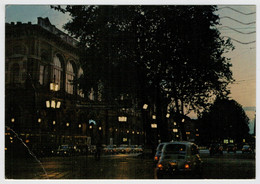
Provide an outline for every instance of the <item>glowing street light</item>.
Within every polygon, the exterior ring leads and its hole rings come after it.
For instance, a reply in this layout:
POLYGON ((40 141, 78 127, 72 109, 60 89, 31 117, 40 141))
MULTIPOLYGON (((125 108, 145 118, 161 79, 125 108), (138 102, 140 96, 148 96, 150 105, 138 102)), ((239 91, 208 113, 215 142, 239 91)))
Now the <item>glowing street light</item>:
POLYGON ((154 124, 151 124, 151 128, 157 128, 157 124, 156 123, 152 123, 154 124))
POLYGON ((127 117, 125 116, 119 116, 118 119, 119 122, 127 122, 127 117))
POLYGON ((146 104, 145 105, 144 103, 143 108, 145 111, 148 107, 148 105, 146 104))

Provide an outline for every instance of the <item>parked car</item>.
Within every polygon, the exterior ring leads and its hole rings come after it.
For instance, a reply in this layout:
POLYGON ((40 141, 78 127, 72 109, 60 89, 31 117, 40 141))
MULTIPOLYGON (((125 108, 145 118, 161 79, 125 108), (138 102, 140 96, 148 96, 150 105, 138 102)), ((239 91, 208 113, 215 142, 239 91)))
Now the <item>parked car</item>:
POLYGON ((247 153, 245 152, 249 153, 253 153, 254 152, 250 145, 246 145, 248 144, 244 145, 243 145, 242 149, 242 153, 247 153))
POLYGON ((124 144, 120 145, 117 149, 118 154, 119 153, 124 153, 122 154, 126 153, 130 153, 131 149, 128 145, 124 144))
POLYGON ((65 144, 64 145, 60 145, 58 148, 57 153, 58 156, 69 156, 76 155, 80 154, 80 150, 76 147, 78 146, 73 145, 65 144))
POLYGON ((227 152, 230 153, 228 152, 232 152, 236 153, 237 149, 236 145, 234 144, 229 144, 227 147, 227 152))
POLYGON ((223 155, 223 146, 221 144, 215 143, 210 145, 209 150, 211 156, 217 154, 223 155))
POLYGON ((157 147, 156 152, 154 157, 154 161, 155 165, 157 164, 160 158, 162 151, 163 146, 167 143, 160 143, 157 147))
POLYGON ((189 142, 170 142, 164 144, 162 150, 161 156, 157 165, 156 170, 157 178, 164 178, 165 176, 175 177, 184 176, 185 174, 185 178, 192 177, 196 176, 201 177, 203 167, 202 166, 202 161, 200 157, 198 148, 196 144, 189 142))
POLYGON ((107 146, 106 146, 103 150, 105 154, 115 154, 116 152, 116 145, 109 145, 107 146))

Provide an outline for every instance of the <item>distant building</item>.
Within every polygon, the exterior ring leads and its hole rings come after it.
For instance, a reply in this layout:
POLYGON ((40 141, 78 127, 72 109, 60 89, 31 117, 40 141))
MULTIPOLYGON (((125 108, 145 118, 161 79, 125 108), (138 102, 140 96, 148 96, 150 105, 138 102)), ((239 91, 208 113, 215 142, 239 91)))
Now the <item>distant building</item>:
POLYGON ((77 46, 77 41, 61 31, 51 24, 48 18, 39 18, 37 24, 25 23, 6 23, 6 30, 5 79, 5 122, 6 126, 18 132, 23 139, 28 139, 31 144, 60 144, 64 143, 85 144, 90 141, 93 145, 97 138, 101 138, 103 144, 117 144, 126 143, 141 144, 143 141, 143 129, 139 111, 131 107, 117 106, 103 102, 101 97, 92 90, 85 94, 72 82, 84 74, 84 72, 79 61, 77 46), (119 116, 127 117, 121 123, 119 116))

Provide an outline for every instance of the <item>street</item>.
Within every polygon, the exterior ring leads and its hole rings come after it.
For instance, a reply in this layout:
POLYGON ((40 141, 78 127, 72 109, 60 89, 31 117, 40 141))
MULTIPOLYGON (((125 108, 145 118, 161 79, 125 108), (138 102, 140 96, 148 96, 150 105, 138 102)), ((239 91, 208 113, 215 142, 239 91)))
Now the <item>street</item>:
MULTIPOLYGON (((152 158, 147 156, 141 157, 141 154, 120 154, 116 155, 102 155, 100 161, 95 160, 93 155, 84 156, 62 157, 48 157, 39 159, 40 163, 36 160, 32 158, 21 159, 10 159, 6 158, 6 179, 156 179, 156 176, 152 158)), ((255 179, 255 154, 242 154, 241 152, 233 153, 228 153, 224 152, 224 155, 209 156, 208 150, 201 150, 201 157, 204 164, 203 179, 255 179)))

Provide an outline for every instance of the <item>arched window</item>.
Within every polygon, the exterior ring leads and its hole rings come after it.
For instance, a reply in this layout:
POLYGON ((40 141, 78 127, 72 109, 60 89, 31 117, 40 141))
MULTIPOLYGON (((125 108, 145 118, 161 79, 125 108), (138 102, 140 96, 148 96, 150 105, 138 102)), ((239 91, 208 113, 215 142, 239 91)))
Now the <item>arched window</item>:
POLYGON ((10 82, 13 83, 19 83, 20 81, 19 77, 20 75, 20 68, 19 64, 15 63, 11 66, 10 75, 10 82))
MULTIPOLYGON (((82 89, 79 89, 79 83, 78 86, 77 92, 79 96, 84 97, 84 94, 82 89)), ((80 67, 78 71, 78 78, 79 78, 83 75, 83 71, 81 67, 80 67)))
POLYGON ((61 83, 62 79, 61 76, 62 78, 62 67, 60 57, 59 57, 56 55, 55 54, 53 61, 53 74, 52 78, 53 77, 52 79, 55 84, 58 84, 58 90, 60 90, 61 83))
POLYGON ((73 82, 75 75, 73 67, 71 62, 70 61, 67 63, 66 72, 66 92, 70 93, 68 94, 73 94, 73 82))

